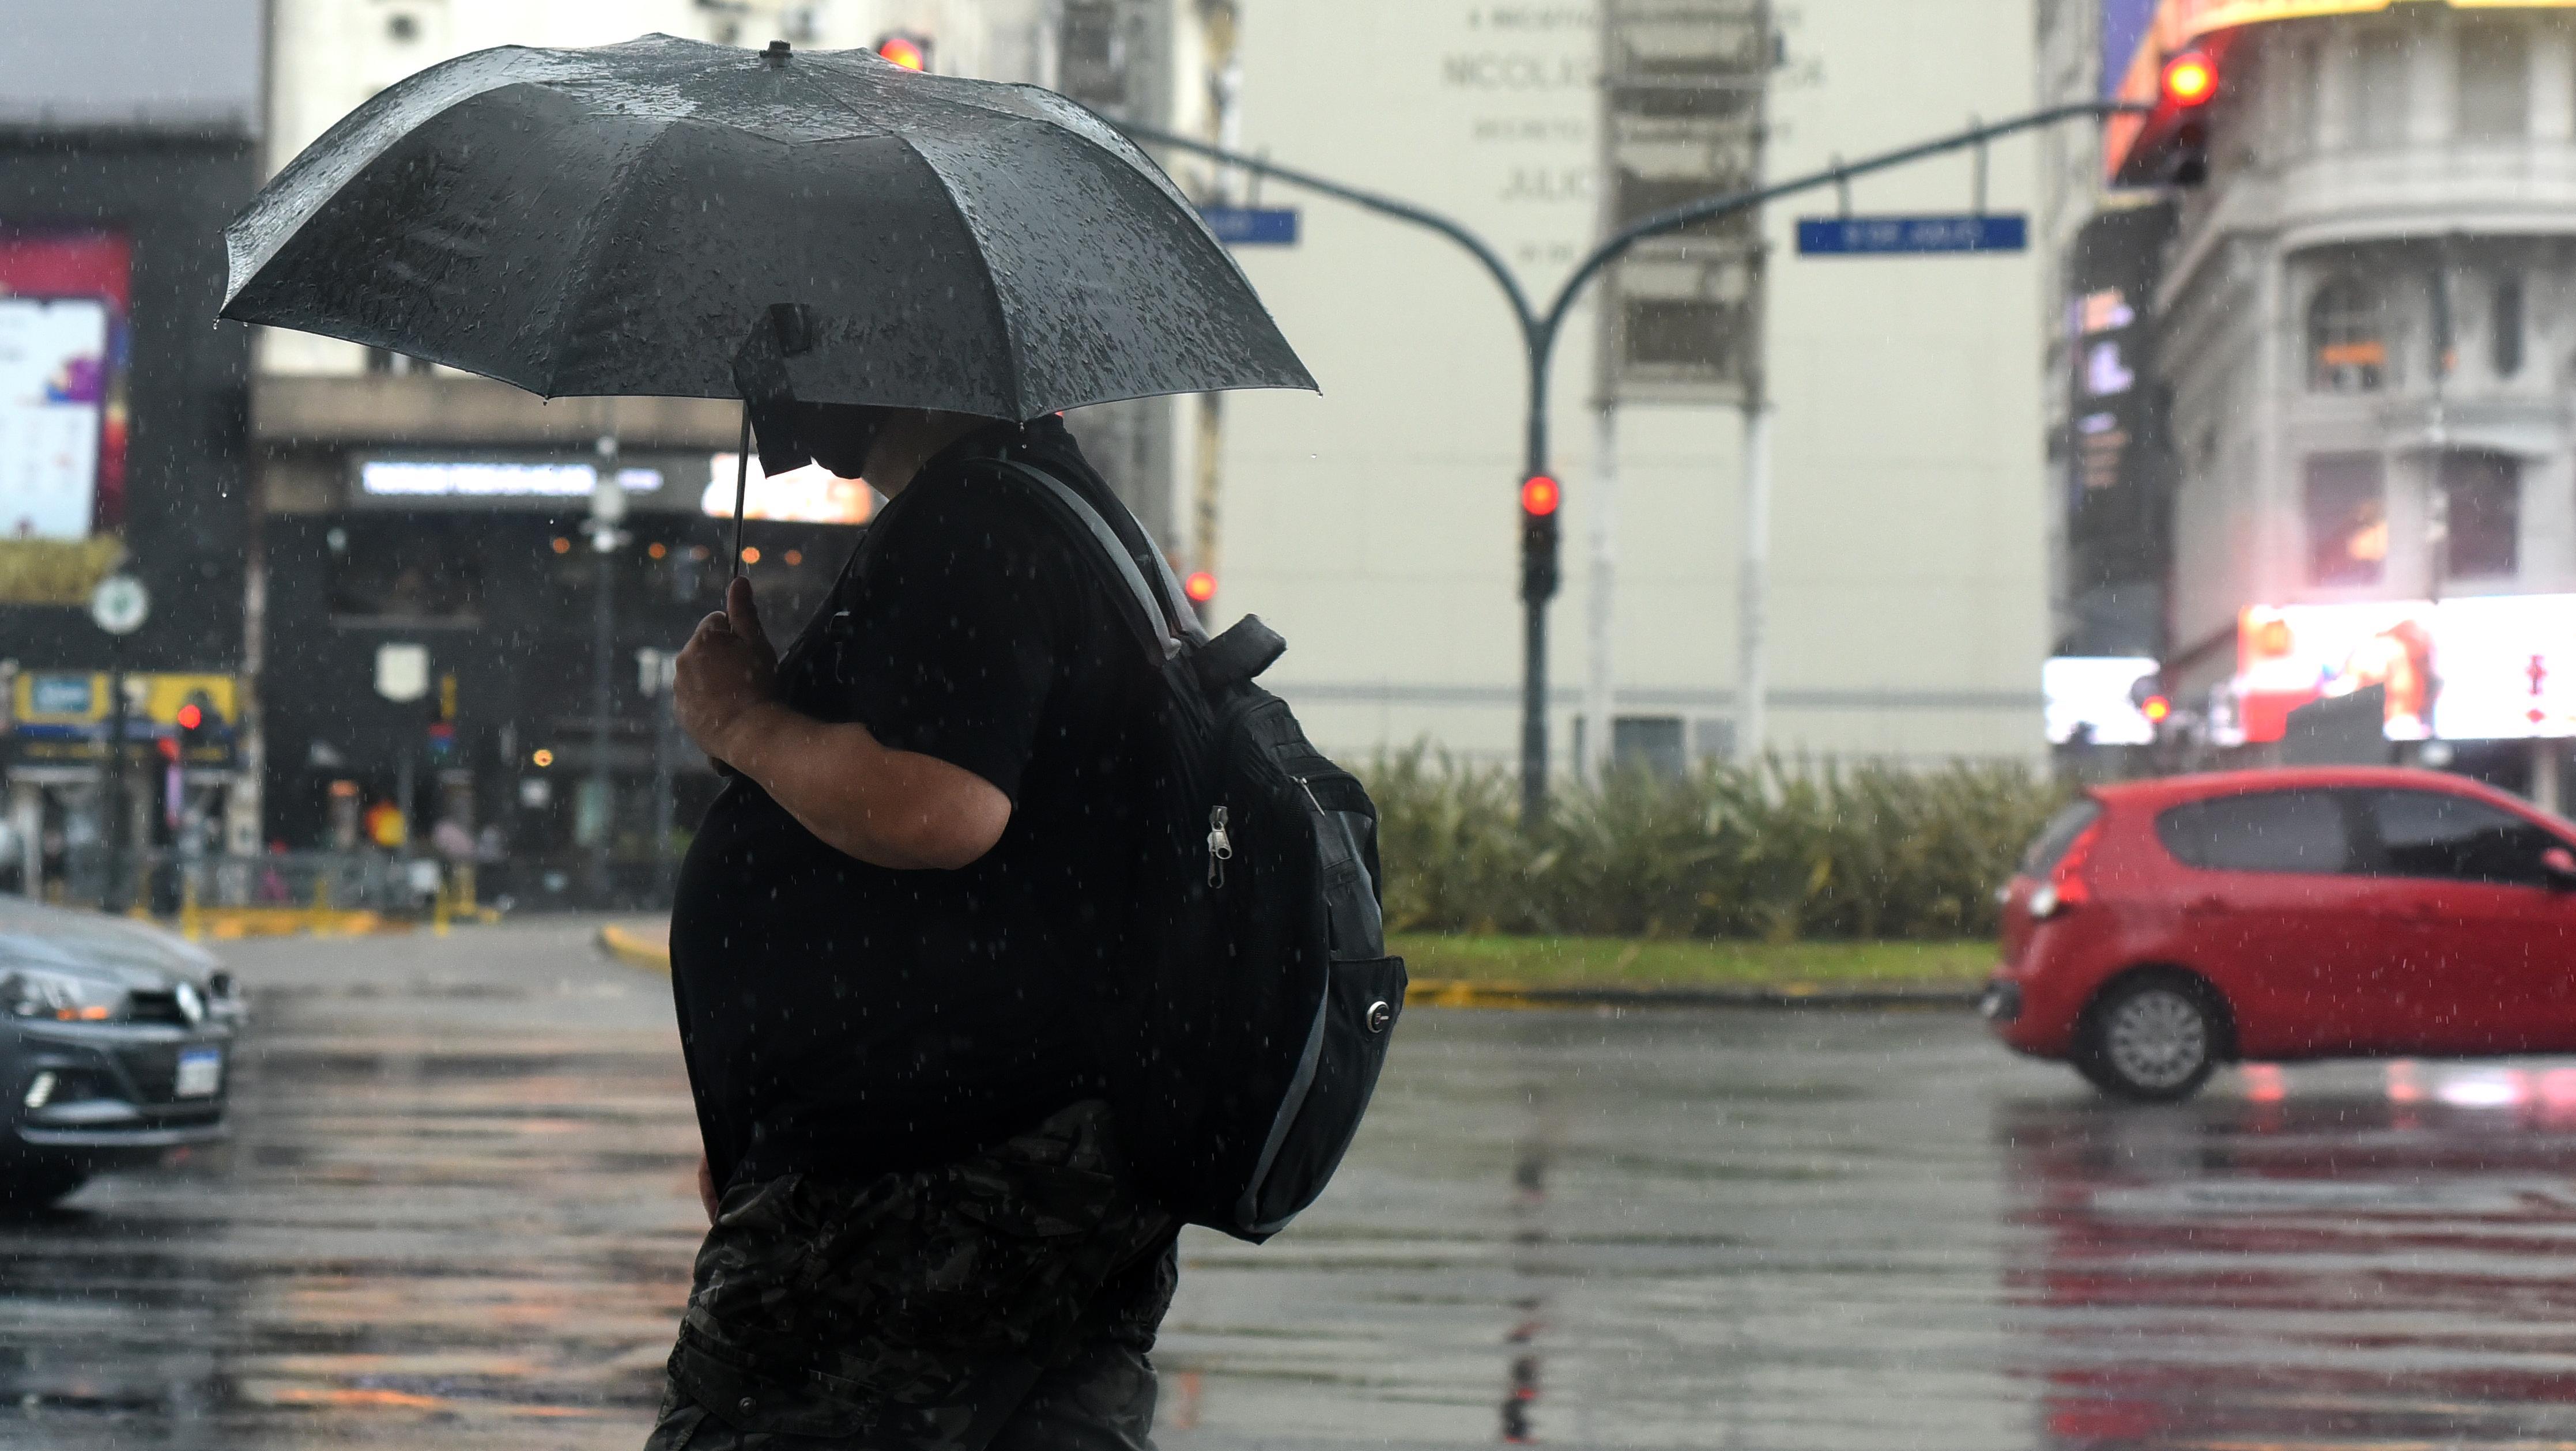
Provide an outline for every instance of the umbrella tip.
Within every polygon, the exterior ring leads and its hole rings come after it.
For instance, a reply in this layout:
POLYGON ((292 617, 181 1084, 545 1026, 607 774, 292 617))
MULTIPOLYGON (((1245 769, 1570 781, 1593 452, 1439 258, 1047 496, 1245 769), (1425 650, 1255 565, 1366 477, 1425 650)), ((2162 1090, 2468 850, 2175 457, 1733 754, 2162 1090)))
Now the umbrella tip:
POLYGON ((791 52, 790 43, 782 39, 774 39, 768 43, 762 57, 772 66, 783 68, 791 52))

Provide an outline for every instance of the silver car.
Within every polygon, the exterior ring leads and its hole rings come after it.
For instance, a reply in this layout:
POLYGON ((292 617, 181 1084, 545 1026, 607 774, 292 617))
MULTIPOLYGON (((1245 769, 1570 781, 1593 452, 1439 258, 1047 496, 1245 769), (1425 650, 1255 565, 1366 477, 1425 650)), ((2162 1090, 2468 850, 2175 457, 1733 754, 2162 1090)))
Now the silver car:
POLYGON ((105 1169, 157 1162, 171 1149, 223 1138, 231 1050, 243 1005, 230 974, 205 950, 171 933, 140 922, 0 895, 0 1096, 0 1203, 21 1207, 51 1204, 105 1169))

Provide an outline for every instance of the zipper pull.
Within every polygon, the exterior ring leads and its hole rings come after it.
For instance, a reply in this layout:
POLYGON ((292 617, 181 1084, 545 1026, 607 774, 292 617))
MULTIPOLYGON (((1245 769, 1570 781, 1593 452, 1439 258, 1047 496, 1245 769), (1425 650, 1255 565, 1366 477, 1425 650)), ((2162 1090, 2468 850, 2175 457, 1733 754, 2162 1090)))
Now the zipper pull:
POLYGON ((1291 778, 1307 796, 1309 801, 1319 816, 1323 816, 1325 812, 1310 785, 1307 777, 1300 775, 1291 778))
POLYGON ((1222 887, 1224 880, 1224 863, 1234 855, 1228 828, 1228 809, 1223 805, 1216 805, 1210 813, 1210 829, 1206 838, 1206 846, 1209 858, 1208 883, 1211 887, 1222 887))

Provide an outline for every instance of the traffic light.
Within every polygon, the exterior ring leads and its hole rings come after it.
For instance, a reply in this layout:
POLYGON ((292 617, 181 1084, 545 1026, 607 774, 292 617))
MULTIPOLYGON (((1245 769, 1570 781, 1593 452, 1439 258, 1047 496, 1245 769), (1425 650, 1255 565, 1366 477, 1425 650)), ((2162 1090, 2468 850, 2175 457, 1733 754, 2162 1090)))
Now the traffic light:
POLYGON ((1183 582, 1183 590, 1189 600, 1197 604, 1205 604, 1212 600, 1217 592, 1217 581, 1212 572, 1201 570, 1190 573, 1183 582))
POLYGON ((2198 186, 2207 179, 2209 140, 2206 111, 2219 89, 2219 71, 2210 53, 2189 49, 2170 58, 2161 71, 2156 118, 2164 132, 2160 170, 2164 181, 2177 186, 2198 186))
POLYGON ((915 33, 893 32, 880 38, 875 47, 876 54, 898 67, 917 72, 930 72, 933 45, 929 37, 915 33))
POLYGON ((1528 603, 1542 603, 1551 598, 1559 586, 1559 509, 1562 491, 1556 480, 1544 474, 1531 476, 1522 484, 1520 498, 1522 526, 1522 575, 1521 598, 1528 603))
POLYGON ((2216 93, 2218 77, 2214 62, 2203 52, 2195 50, 2181 53, 2168 60, 2161 74, 2160 88, 2163 101, 2180 107, 2196 107, 2206 104, 2216 93))
POLYGON ((178 730, 178 744, 181 754, 187 759, 201 759, 200 752, 215 745, 214 734, 223 722, 210 694, 203 690, 192 690, 174 713, 174 722, 178 730))
POLYGON ((2152 727, 2160 730, 2174 714, 2173 702, 2163 691, 2160 671, 2140 676, 2132 685, 2129 692, 2131 703, 2152 727))

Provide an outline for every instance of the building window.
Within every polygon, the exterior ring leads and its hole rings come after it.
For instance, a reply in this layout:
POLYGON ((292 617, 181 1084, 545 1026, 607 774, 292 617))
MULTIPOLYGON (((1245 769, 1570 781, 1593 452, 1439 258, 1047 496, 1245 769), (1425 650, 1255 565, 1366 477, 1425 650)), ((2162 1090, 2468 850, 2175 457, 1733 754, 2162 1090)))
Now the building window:
POLYGON ((2499 378, 2510 378, 2518 373, 2523 363, 2525 319, 2523 283, 2519 275, 2509 274, 2496 279, 2491 295, 2488 328, 2492 372, 2499 378))
POLYGON ((2340 276, 2323 283, 2311 301, 2308 316, 2311 387, 2319 391, 2338 392, 2374 391, 2384 386, 2388 356, 2384 312, 2378 291, 2356 277, 2340 276))
POLYGON ((2309 552, 2309 582, 2318 585, 2371 585, 2382 579, 2389 539, 2382 465, 2377 455, 2323 455, 2307 460, 2304 504, 2309 552))
POLYGON ((474 520, 463 517, 384 516, 352 519, 328 532, 328 597, 332 615, 343 622, 472 624, 480 619, 482 608, 482 548, 474 520))
POLYGON ((2409 98, 2408 74, 2411 56, 2408 35, 2391 26, 2367 32, 2358 46, 2352 100, 2355 112, 2349 132, 2364 148, 2385 149, 2402 145, 2406 141, 2409 98))
POLYGON ((2280 50, 2280 71, 2283 81, 2280 104, 2281 148, 2286 156, 2303 156, 2314 149, 2320 56, 2316 45, 2291 41, 2280 50))
POLYGON ((366 372, 372 375, 426 375, 430 366, 424 361, 389 349, 368 347, 365 356, 366 372))
POLYGON ((2507 455, 2482 452, 2445 453, 2439 464, 2439 483, 2446 510, 2445 574, 2452 579, 2510 578, 2518 569, 2520 469, 2518 461, 2507 455))
POLYGON ((2511 23, 2471 23, 2460 28, 2457 47, 2457 130, 2464 140, 2519 140, 2527 134, 2529 102, 2527 35, 2511 23))
POLYGON ((1641 769, 1663 779, 1680 779, 1687 771, 1688 759, 1685 753, 1684 721, 1678 717, 1652 716, 1618 716, 1613 718, 1611 764, 1617 769, 1641 769))

